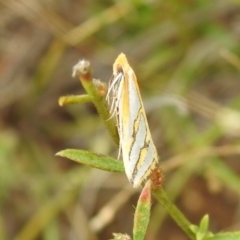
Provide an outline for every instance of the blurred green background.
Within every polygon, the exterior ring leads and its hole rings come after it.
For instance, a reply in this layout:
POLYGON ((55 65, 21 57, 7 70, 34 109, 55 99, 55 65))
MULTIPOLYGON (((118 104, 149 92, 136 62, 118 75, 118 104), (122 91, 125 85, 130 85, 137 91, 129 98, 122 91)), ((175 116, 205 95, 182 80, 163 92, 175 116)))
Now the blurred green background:
MULTIPOLYGON (((125 53, 137 76, 151 131, 159 153, 165 173, 164 185, 170 197, 193 224, 198 224, 202 216, 207 213, 210 215, 210 230, 214 232, 240 230, 240 164, 239 160, 240 146, 240 0, 213 0, 209 1, 179 0, 159 1, 155 0, 115 1, 40 0, 36 1, 24 0, 0 0, 0 112, 0 239, 28 240, 33 239, 55 240, 62 239, 111 239, 113 231, 131 234, 134 210, 139 193, 133 190, 124 174, 112 174, 80 165, 54 155, 60 150, 68 148, 79 148, 117 157, 117 148, 112 141, 100 118, 91 104, 65 106, 61 109, 58 104, 58 98, 63 95, 85 93, 78 80, 71 78, 72 68, 80 58, 88 59, 92 63, 94 77, 107 83, 111 76, 113 62, 120 52, 125 53)), ((146 239, 185 240, 186 236, 154 201, 146 239)))

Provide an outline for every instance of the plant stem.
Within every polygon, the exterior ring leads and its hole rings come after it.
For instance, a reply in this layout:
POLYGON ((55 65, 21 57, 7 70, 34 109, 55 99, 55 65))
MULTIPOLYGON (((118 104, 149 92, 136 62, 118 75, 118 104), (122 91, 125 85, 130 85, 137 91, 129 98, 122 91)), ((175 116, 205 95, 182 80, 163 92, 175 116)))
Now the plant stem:
POLYGON ((99 81, 94 81, 92 77, 90 62, 85 60, 81 60, 74 66, 73 71, 73 77, 77 76, 82 84, 84 88, 89 95, 92 99, 92 101, 96 108, 99 114, 103 120, 105 125, 114 141, 118 146, 119 143, 119 137, 115 122, 113 118, 111 118, 105 97, 106 93, 106 90, 104 94, 104 84, 99 81))
POLYGON ((174 220, 187 235, 193 240, 195 240, 195 237, 190 228, 189 228, 191 224, 189 221, 171 201, 168 197, 166 193, 162 187, 161 187, 157 189, 156 190, 152 189, 152 192, 155 197, 159 202, 165 209, 174 220))

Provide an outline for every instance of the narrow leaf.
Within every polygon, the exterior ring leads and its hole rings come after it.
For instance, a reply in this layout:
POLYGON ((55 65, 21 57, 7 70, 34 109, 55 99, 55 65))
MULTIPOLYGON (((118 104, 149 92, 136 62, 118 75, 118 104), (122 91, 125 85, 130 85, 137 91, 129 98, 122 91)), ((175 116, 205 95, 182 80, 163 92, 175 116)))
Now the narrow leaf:
POLYGON ((208 230, 209 222, 209 217, 207 213, 202 219, 200 223, 200 231, 204 234, 206 234, 208 230))
POLYGON ((142 191, 138 201, 135 213, 134 219, 133 238, 135 240, 143 240, 146 233, 146 231, 148 224, 150 216, 151 200, 151 189, 150 182, 148 181, 142 191))
POLYGON ((77 149, 67 149, 61 151, 56 154, 58 156, 65 157, 76 162, 81 163, 88 166, 112 172, 124 172, 124 167, 122 161, 119 161, 113 158, 99 154, 93 153, 88 151, 77 149))

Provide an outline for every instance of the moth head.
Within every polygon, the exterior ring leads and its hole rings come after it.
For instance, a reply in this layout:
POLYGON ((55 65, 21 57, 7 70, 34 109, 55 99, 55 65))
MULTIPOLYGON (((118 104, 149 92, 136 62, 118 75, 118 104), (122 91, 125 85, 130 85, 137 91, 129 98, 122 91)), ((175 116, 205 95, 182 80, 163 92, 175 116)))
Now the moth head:
POLYGON ((129 70, 131 69, 130 65, 129 65, 126 57, 125 54, 122 53, 120 54, 119 55, 115 61, 113 65, 113 72, 115 76, 120 73, 125 73, 129 70))

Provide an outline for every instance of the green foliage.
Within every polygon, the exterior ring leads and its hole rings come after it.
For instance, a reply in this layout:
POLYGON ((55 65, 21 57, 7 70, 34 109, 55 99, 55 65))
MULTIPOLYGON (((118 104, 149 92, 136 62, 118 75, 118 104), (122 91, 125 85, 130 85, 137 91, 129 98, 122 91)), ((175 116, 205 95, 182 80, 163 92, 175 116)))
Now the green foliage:
POLYGON ((196 240, 203 240, 208 238, 209 237, 213 236, 213 234, 208 230, 209 226, 209 216, 207 215, 205 215, 202 219, 199 226, 193 225, 190 226, 191 231, 195 234, 196 238, 196 240))
MULTIPOLYGON (((160 188, 151 190, 156 198, 159 202, 182 229, 191 239, 201 240, 210 239, 215 235, 208 230, 209 220, 208 215, 205 215, 202 219, 199 226, 193 225, 189 222, 186 218, 170 200, 165 192, 161 186, 160 188)), ((104 170, 115 172, 123 172, 124 169, 122 164, 118 164, 118 161, 105 156, 100 156, 96 154, 81 150, 71 149, 67 149, 56 154, 59 156, 67 157, 70 159, 87 165, 93 167, 104 170)), ((134 218, 133 237, 134 240, 143 240, 145 236, 150 217, 151 199, 151 192, 150 194, 151 185, 149 180, 144 187, 141 193, 136 209, 134 218)), ((91 85, 91 77, 89 74, 89 69, 91 68, 82 67, 83 62, 81 62, 80 66, 76 65, 74 68, 74 75, 78 75, 84 87, 91 97, 92 101, 95 105, 97 109, 100 116, 110 116, 110 114, 105 112, 105 103, 102 101, 96 101, 101 98, 98 92, 99 90, 96 86, 94 91, 94 85, 91 85)), ((117 234, 113 237, 122 239, 127 235, 117 234)), ((75 101, 73 96, 71 96, 71 103, 73 102, 77 103, 80 96, 77 96, 77 100, 75 101)), ((211 153, 208 148, 206 154, 211 153)), ((109 128, 110 133, 113 137, 114 134, 111 134, 111 128, 109 128)), ((81 97, 79 102, 82 103, 81 97)), ((89 63, 86 64, 89 66, 89 63)))
POLYGON ((59 152, 56 155, 63 157, 65 157, 76 162, 87 165, 88 166, 107 171, 114 172, 124 172, 124 167, 122 161, 119 161, 113 158, 99 154, 89 152, 89 151, 80 150, 76 149, 67 149, 59 152))
POLYGON ((148 181, 142 190, 138 200, 134 217, 133 237, 134 240, 143 240, 145 236, 146 232, 150 217, 151 201, 151 188, 150 181, 149 183, 148 181))
MULTIPOLYGON (((116 123, 98 105, 106 101, 91 80, 84 91, 78 81, 70 79, 71 67, 80 59, 89 59, 93 68, 93 76, 107 83, 111 75, 111 65, 118 54, 124 51, 136 73, 151 129, 165 173, 164 192, 153 194, 157 199, 152 206, 146 235, 148 239, 176 238, 174 229, 179 228, 184 230, 178 234, 201 238, 210 231, 212 225, 217 233, 206 239, 239 239, 239 232, 235 232, 237 205, 239 194, 239 142, 240 103, 239 90, 240 54, 239 29, 239 1, 194 1, 190 0, 148 1, 139 0, 105 1, 32 1, 9 1, 1 0, 0 14, 1 18, 0 65, 1 72, 0 93, 0 240, 16 239, 31 240, 68 239, 72 237, 78 239, 109 239, 113 231, 132 232, 129 218, 134 214, 130 212, 136 204, 135 190, 131 190, 125 195, 124 174, 111 174, 111 178, 106 178, 104 170, 95 172, 93 168, 98 168, 110 171, 123 171, 122 162, 108 156, 117 156, 118 137, 115 128, 116 123), (188 214, 193 219, 198 219, 200 215, 208 214, 211 220, 208 229, 202 226, 195 226, 187 220, 188 214), (59 108, 57 101, 60 95, 71 94, 61 99, 61 104, 74 103, 87 103, 80 105, 70 105, 64 108, 59 108), (77 165, 66 159, 55 156, 55 153, 68 147, 60 154, 82 164, 77 165), (97 227, 92 223, 96 216, 101 216, 97 227), (169 214, 175 223, 165 220, 169 214), (231 228, 234 232, 220 232, 231 228), (77 150, 73 148, 87 149, 91 151, 77 150), (108 210, 101 215, 102 208, 108 210), (172 205, 175 211, 168 211, 172 205), (99 93, 98 98, 91 96, 99 93)), ((116 238, 130 238, 123 234, 118 234, 116 238)))

